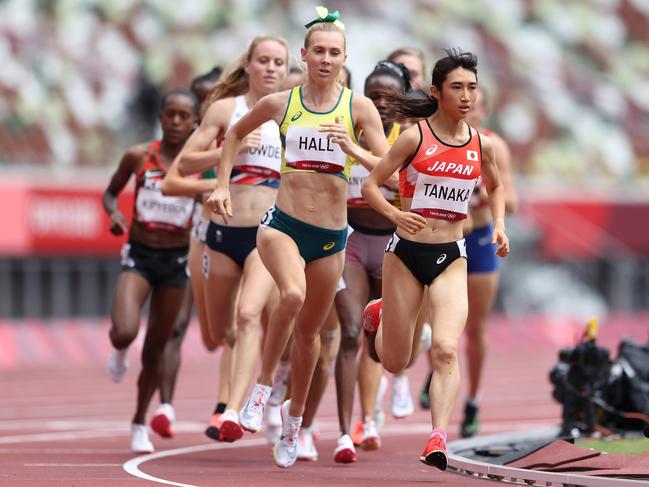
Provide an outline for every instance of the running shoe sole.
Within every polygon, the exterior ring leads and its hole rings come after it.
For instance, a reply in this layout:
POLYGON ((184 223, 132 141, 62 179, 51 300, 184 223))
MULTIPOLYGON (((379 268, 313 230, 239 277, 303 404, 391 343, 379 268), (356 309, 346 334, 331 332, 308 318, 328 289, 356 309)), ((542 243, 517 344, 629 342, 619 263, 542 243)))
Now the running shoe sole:
POLYGON ((346 448, 337 452, 336 453, 334 459, 336 463, 340 463, 345 464, 352 463, 356 462, 356 453, 350 449, 346 448))
POLYGON ((163 438, 173 438, 174 433, 171 427, 171 422, 167 416, 163 414, 156 414, 152 419, 150 424, 153 431, 163 438))
POLYGON ((307 462, 313 462, 318 461, 318 456, 298 456, 298 461, 307 462))
POLYGON ((372 451, 377 450, 379 449, 381 445, 380 438, 378 437, 371 437, 363 440, 360 446, 364 451, 372 451))
POLYGON ((421 456, 420 459, 421 462, 429 466, 433 466, 443 471, 447 469, 448 461, 446 453, 442 451, 439 450, 428 453, 426 456, 421 456))
POLYGON ((240 423, 241 428, 246 431, 251 433, 254 434, 262 430, 260 429, 253 429, 249 428, 244 425, 240 423))
POLYGON ((414 413, 414 409, 410 411, 399 415, 395 415, 394 412, 392 415, 394 419, 399 420, 404 419, 408 417, 414 413))
POLYGON ((131 450, 133 453, 142 454, 150 454, 155 452, 155 448, 151 447, 135 448, 132 447, 131 450))
POLYGON ((219 441, 228 442, 233 442, 239 439, 243 436, 243 429, 239 424, 228 420, 222 422, 219 432, 219 441))
POLYGON ((220 436, 220 432, 219 430, 216 426, 210 425, 205 429, 204 433, 207 437, 215 441, 219 441, 220 436))

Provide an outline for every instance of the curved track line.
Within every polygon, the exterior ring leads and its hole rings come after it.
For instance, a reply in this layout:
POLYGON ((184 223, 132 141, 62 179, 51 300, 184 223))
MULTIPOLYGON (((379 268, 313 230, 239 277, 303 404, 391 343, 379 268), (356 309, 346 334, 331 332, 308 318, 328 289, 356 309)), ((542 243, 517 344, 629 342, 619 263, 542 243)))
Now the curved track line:
POLYGON ((181 483, 159 478, 145 473, 139 469, 139 465, 148 461, 173 456, 181 455, 203 451, 240 448, 263 445, 266 445, 266 439, 257 439, 243 440, 236 443, 213 443, 173 449, 139 456, 127 461, 123 465, 123 469, 128 473, 139 478, 151 481, 179 487, 199 487, 192 484, 181 483))
MULTIPOLYGON (((126 472, 135 477, 159 483, 180 487, 199 487, 195 485, 177 482, 156 477, 148 474, 140 470, 139 466, 146 462, 157 459, 203 451, 228 449, 258 446, 267 444, 265 439, 261 438, 257 439, 242 440, 235 443, 212 443, 167 450, 139 456, 133 458, 127 461, 123 464, 123 468, 126 472)), ((430 423, 413 423, 406 425, 392 425, 384 427, 381 432, 381 436, 397 436, 410 433, 426 433, 430 432, 430 423)), ((338 432, 328 432, 320 435, 320 438, 326 440, 338 438, 338 432)), ((525 424, 519 424, 519 426, 525 426, 525 424)))
MULTIPOLYGON (((265 439, 250 439, 248 440, 242 440, 235 443, 212 443, 168 450, 134 457, 123 464, 123 469, 128 473, 136 477, 151 481, 179 487, 199 487, 192 484, 171 481, 153 476, 142 472, 139 468, 140 465, 151 460, 203 451, 250 447, 268 444, 265 439)), ((426 432, 430 430, 430 423, 413 423, 408 425, 401 425, 397 428, 393 427, 385 427, 381 432, 383 436, 388 436, 407 433, 426 432)), ((320 435, 321 439, 335 439, 339 436, 337 432, 328 432, 320 435)))

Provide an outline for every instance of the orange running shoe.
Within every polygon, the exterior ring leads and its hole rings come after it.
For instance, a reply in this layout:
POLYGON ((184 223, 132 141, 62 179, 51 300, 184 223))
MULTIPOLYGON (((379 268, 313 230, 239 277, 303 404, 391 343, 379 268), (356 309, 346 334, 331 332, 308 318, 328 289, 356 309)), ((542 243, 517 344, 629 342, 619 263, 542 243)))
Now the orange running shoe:
POLYGON ((364 309, 362 317, 362 325, 364 329, 367 333, 376 333, 379 327, 381 318, 382 308, 382 299, 376 299, 368 302, 364 309))
POLYGON ((369 419, 363 423, 362 428, 362 435, 361 448, 366 451, 371 451, 379 449, 381 445, 380 437, 376 428, 376 424, 373 420, 369 419))
POLYGON ((219 441, 221 423, 221 419, 222 413, 214 413, 211 417, 205 430, 205 435, 211 439, 215 441, 219 441))
POLYGON ((448 467, 448 461, 446 451, 446 442, 440 433, 434 433, 429 439, 420 457, 420 461, 425 464, 430 466, 434 466, 443 471, 448 467))
POLYGON ((361 446, 363 439, 363 422, 359 420, 358 420, 355 425, 351 434, 352 441, 355 446, 361 446))

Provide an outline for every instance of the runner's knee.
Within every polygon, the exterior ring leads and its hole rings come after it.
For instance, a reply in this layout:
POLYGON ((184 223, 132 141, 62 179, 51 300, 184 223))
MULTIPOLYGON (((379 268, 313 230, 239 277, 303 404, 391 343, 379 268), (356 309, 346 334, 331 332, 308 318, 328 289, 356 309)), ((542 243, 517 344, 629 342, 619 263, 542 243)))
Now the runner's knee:
POLYGON ((407 367, 410 357, 385 354, 381 358, 381 363, 386 371, 390 373, 394 374, 398 373, 402 371, 407 367))
POLYGON ((255 327, 259 326, 261 319, 260 313, 248 306, 241 306, 237 313, 237 333, 248 333, 254 331, 255 327))
POLYGON ((346 327, 344 324, 341 328, 341 341, 340 346, 341 350, 345 353, 356 353, 360 346, 360 323, 349 326, 348 323, 346 327))
POLYGON ((280 301, 279 306, 284 308, 293 315, 297 314, 303 305, 305 298, 305 289, 296 286, 292 286, 280 290, 280 301))
POLYGON ((115 321, 110 330, 109 334, 111 342, 114 348, 121 350, 127 348, 135 339, 137 337, 138 329, 137 327, 130 327, 121 325, 115 321))
POLYGON ((442 341, 432 342, 431 353, 432 362, 434 367, 440 366, 444 367, 458 362, 458 346, 456 342, 442 341))

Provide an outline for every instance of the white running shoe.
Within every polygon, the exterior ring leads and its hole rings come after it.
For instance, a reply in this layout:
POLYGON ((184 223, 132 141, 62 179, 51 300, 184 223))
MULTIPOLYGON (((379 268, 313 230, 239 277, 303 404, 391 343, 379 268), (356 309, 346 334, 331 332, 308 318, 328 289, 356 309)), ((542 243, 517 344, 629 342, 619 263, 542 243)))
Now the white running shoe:
POLYGON ((286 394, 288 377, 290 372, 290 362, 280 362, 277 368, 272 387, 272 391, 268 400, 268 404, 276 406, 281 406, 286 394))
POLYGON ((374 410, 374 421, 378 432, 381 429, 384 423, 385 419, 385 415, 383 411, 383 402, 387 389, 388 383, 388 379, 382 374, 380 381, 375 401, 374 410))
POLYGON ((381 445, 381 441, 377 430, 375 422, 368 417, 362 426, 362 437, 360 445, 363 450, 370 451, 379 449, 381 445))
POLYGON ((113 349, 108 362, 108 372, 111 378, 115 382, 120 382, 123 378, 128 369, 129 365, 128 354, 128 348, 121 350, 113 349))
POLYGON ((282 434, 280 440, 276 443, 273 451, 276 464, 280 467, 287 468, 291 466, 296 462, 298 453, 298 440, 302 417, 293 417, 289 416, 290 399, 283 403, 281 407, 282 421, 282 434))
POLYGON ((173 424, 175 421, 175 412, 173 406, 168 403, 162 403, 156 410, 153 416, 150 424, 153 431, 163 438, 172 438, 174 435, 173 424))
POLYGON ((256 383, 244 406, 239 413, 239 424, 246 430, 253 433, 261 430, 263 421, 264 409, 269 397, 271 393, 271 388, 272 387, 256 383))
POLYGON ((133 423, 132 426, 132 431, 131 450, 136 453, 153 453, 155 450, 153 445, 149 439, 147 428, 145 425, 133 423))
POLYGON ((408 377, 405 373, 393 375, 392 384, 391 411, 394 418, 399 419, 407 417, 414 412, 414 404, 412 400, 408 377))
POLYGON ((299 436, 298 447, 297 452, 298 460, 305 461, 318 461, 318 453, 315 444, 314 440, 314 436, 310 428, 306 428, 302 427, 300 431, 299 436))
POLYGON ((334 452, 334 459, 336 463, 352 463, 356 462, 356 453, 354 445, 351 436, 348 434, 343 434, 337 441, 337 446, 334 452))

